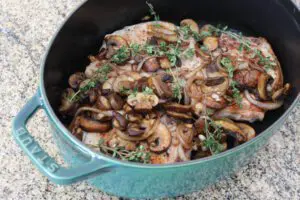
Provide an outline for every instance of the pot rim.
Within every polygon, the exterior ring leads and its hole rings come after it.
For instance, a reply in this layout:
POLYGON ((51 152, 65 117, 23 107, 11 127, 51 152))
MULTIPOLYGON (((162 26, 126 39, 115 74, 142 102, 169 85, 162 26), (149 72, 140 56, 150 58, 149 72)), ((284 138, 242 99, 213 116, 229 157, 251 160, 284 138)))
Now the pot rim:
POLYGON ((79 4, 63 21, 59 26, 55 33, 52 37, 49 43, 43 56, 42 61, 40 65, 40 79, 39 92, 41 95, 42 102, 44 109, 47 114, 49 118, 60 131, 63 136, 67 139, 74 145, 75 145, 82 151, 93 157, 96 157, 100 159, 114 164, 128 167, 141 168, 149 168, 153 169, 170 168, 185 167, 187 166, 199 164, 211 161, 224 157, 236 152, 240 151, 245 148, 257 142, 262 138, 266 136, 268 132, 272 130, 275 126, 287 117, 296 106, 300 98, 300 94, 295 98, 289 108, 273 123, 267 128, 254 138, 238 146, 215 155, 194 160, 187 161, 169 164, 145 164, 139 163, 120 160, 109 156, 102 153, 92 150, 70 133, 70 132, 62 123, 56 115, 53 109, 50 104, 45 90, 44 83, 44 70, 47 58, 54 41, 59 33, 71 16, 77 12, 88 0, 86 0, 79 4))

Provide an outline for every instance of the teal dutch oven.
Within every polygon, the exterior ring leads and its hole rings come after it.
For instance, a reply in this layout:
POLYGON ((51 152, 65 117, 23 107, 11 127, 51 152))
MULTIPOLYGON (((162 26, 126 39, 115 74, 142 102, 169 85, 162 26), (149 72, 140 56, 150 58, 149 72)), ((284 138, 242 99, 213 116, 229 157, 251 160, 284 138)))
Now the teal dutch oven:
POLYGON ((293 86, 293 90, 285 101, 284 106, 277 110, 267 113, 264 122, 254 123, 258 136, 248 142, 220 154, 197 160, 173 164, 161 165, 155 165, 132 163, 115 159, 90 149, 73 136, 63 124, 66 123, 66 119, 62 118, 57 111, 60 101, 60 95, 64 87, 66 89, 68 76, 76 71, 83 71, 88 62, 85 56, 97 52, 104 35, 128 25, 140 22, 140 20, 148 11, 144 1, 134 0, 111 0, 107 1, 89 0, 82 4, 66 21, 54 37, 49 47, 41 66, 40 86, 37 92, 22 109, 15 118, 13 124, 13 135, 25 154, 31 159, 33 164, 51 181, 58 184, 70 184, 85 180, 101 190, 111 194, 123 197, 146 198, 172 197, 192 192, 214 183, 218 180, 233 173, 248 162, 255 154, 280 127, 298 101, 300 88, 299 76, 300 72, 300 45, 299 10, 288 0, 253 0, 249 1, 237 0, 226 1, 218 0, 184 0, 151 1, 163 20, 175 22, 188 17, 200 21, 204 20, 211 23, 222 23, 254 35, 260 35, 268 38, 281 62, 286 82, 290 82, 293 86), (26 123, 38 109, 43 109, 47 115, 52 128, 53 138, 65 160, 69 165, 68 169, 62 166, 49 156, 30 134, 26 128, 26 123))

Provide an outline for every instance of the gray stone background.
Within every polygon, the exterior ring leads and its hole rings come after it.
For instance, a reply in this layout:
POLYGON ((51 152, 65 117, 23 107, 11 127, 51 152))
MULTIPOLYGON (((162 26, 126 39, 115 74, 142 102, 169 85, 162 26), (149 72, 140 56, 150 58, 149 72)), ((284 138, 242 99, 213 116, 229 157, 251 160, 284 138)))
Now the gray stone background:
MULTIPOLYGON (((74 199, 118 199, 102 192, 90 186, 84 182, 68 186, 58 186, 50 182, 43 176, 37 170, 14 142, 11 135, 11 121, 24 104, 37 90, 39 78, 39 64, 49 42, 58 27, 63 21, 83 0, 0 0, 0 118, 0 199, 57 199, 61 200, 74 199)), ((299 105, 289 117, 284 125, 271 139, 267 146, 260 151, 250 164, 244 167, 233 176, 217 183, 201 191, 177 198, 178 199, 262 199, 266 200, 281 199, 300 199, 300 139, 299 132, 300 122, 299 105)), ((44 148, 62 164, 62 161, 52 140, 47 119, 41 110, 30 122, 29 129, 44 148)), ((300 0, 295 0, 296 4, 300 7, 300 0)))

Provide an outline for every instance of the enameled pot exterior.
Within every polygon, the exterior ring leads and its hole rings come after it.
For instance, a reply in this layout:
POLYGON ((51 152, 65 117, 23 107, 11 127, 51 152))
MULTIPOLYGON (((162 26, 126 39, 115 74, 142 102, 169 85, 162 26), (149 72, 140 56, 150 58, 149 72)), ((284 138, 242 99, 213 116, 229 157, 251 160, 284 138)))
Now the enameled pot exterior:
MULTIPOLYGON (((187 165, 178 167, 158 168, 143 168, 121 167, 112 170, 111 172, 102 174, 88 180, 91 184, 108 193, 123 197, 136 198, 149 198, 172 197, 189 193, 198 190, 215 182, 219 179, 234 172, 242 166, 246 165, 251 158, 260 147, 266 143, 268 139, 272 134, 282 123, 284 119, 283 118, 280 122, 266 133, 258 140, 243 148, 221 157, 197 164, 187 165)), ((71 145, 61 137, 60 130, 53 128, 54 137, 61 152, 66 161, 72 165, 85 163, 87 160, 78 158, 78 153, 73 150, 71 145)))
MULTIPOLYGON (((295 73, 286 73, 286 78, 295 86, 292 93, 281 110, 271 115, 267 115, 266 122, 258 126, 260 133, 257 137, 246 143, 217 155, 199 160, 166 165, 146 165, 121 161, 92 151, 73 136, 69 132, 56 115, 57 101, 59 95, 66 82, 65 78, 72 72, 83 69, 73 69, 73 62, 82 64, 86 61, 77 61, 78 58, 88 55, 86 51, 101 44, 94 44, 95 40, 99 40, 104 33, 99 27, 101 23, 109 32, 126 24, 136 22, 130 18, 136 18, 135 13, 143 13, 147 11, 139 9, 145 3, 137 0, 125 1, 112 0, 108 2, 102 2, 95 0, 90 0, 71 16, 54 38, 41 66, 41 84, 37 93, 24 107, 16 117, 13 123, 13 134, 18 144, 42 173, 55 183, 60 184, 69 184, 83 180, 87 180, 96 187, 105 192, 123 197, 146 198, 168 197, 182 195, 202 188, 235 171, 242 166, 248 163, 258 149, 264 145, 276 129, 277 131, 299 100, 299 80, 295 74, 299 70, 300 59, 296 56, 299 49, 299 24, 297 20, 295 28, 291 26, 291 30, 282 33, 278 32, 282 36, 281 41, 276 41, 276 34, 271 30, 276 28, 271 26, 265 33, 274 43, 283 66, 291 68, 295 73), (37 109, 44 109, 47 114, 52 128, 53 138, 59 148, 61 154, 70 167, 66 168, 59 165, 42 149, 26 129, 26 124, 29 118, 35 113, 37 109), (111 25, 94 16, 100 14, 110 16, 115 9, 126 17, 115 19, 109 19, 118 21, 116 25, 111 25), (66 55, 70 55, 71 59, 65 61, 66 55), (88 27, 83 27, 85 22, 89 22, 88 27), (76 34, 79 29, 84 32, 76 34), (290 59, 286 59, 286 55, 290 55, 290 59), (131 10, 125 9, 129 6, 131 10), (116 8, 116 4, 121 7, 116 8)), ((227 17, 225 11, 238 8, 226 7, 225 1, 215 0, 209 2, 189 0, 181 7, 182 1, 155 1, 159 8, 163 9, 170 5, 175 10, 181 9, 183 14, 175 17, 171 21, 186 16, 194 17, 198 10, 193 8, 201 5, 204 12, 217 2, 221 5, 217 16, 206 14, 212 20, 218 17, 227 17), (185 5, 188 1, 192 5, 185 5)), ((273 5, 271 0, 261 1, 239 1, 235 0, 231 2, 237 7, 246 5, 246 10, 261 4, 273 5)), ((295 8, 290 3, 278 14, 281 7, 275 4, 274 8, 278 15, 285 16, 283 11, 289 12, 295 8)), ((256 26, 258 31, 264 28, 254 20, 250 26, 256 26)), ((289 27, 292 22, 288 21, 277 22, 289 27)), ((166 16, 167 10, 163 10, 161 14, 166 16)), ((295 13, 291 15, 293 19, 297 17, 295 13)), ((170 10, 171 15, 174 11, 170 10)))
POLYGON ((114 159, 110 159, 87 150, 78 145, 75 137, 65 137, 64 130, 58 127, 55 121, 45 107, 43 97, 38 92, 25 106, 15 119, 13 126, 15 139, 31 159, 44 175, 54 182, 60 184, 67 184, 86 179, 93 185, 101 190, 111 194, 123 197, 136 198, 148 198, 171 197, 193 192, 211 184, 224 177, 234 172, 242 166, 246 165, 259 148, 265 144, 274 131, 280 127, 288 115, 291 109, 286 112, 276 123, 275 125, 267 129, 264 133, 247 143, 231 150, 209 158, 175 165, 162 165, 158 166, 144 165, 136 165, 132 163, 122 163, 114 159), (50 158, 34 140, 25 128, 26 122, 30 117, 39 107, 44 108, 49 118, 54 140, 58 147, 62 156, 71 168, 67 169, 58 165, 55 161, 50 158))

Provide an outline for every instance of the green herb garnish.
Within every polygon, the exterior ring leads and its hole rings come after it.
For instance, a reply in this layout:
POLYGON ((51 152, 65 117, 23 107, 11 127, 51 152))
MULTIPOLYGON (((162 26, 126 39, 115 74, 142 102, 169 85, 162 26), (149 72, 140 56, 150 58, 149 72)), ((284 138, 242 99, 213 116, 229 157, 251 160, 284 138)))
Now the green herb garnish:
POLYGON ((235 81, 233 79, 230 84, 231 88, 232 88, 233 96, 234 99, 237 104, 237 106, 238 104, 241 109, 242 107, 242 103, 241 105, 242 99, 242 97, 239 90, 238 90, 236 86, 239 84, 235 81))
POLYGON ((159 22, 160 18, 159 16, 154 9, 154 6, 150 3, 146 1, 146 5, 147 4, 149 8, 149 12, 152 17, 153 15, 154 21, 156 21, 156 23, 154 23, 155 26, 160 27, 160 24, 157 23, 158 20, 159 22))
POLYGON ((234 67, 231 61, 228 57, 223 57, 221 60, 221 64, 225 67, 228 73, 228 76, 231 78, 233 78, 234 67))
POLYGON ((270 57, 265 57, 263 56, 261 51, 259 50, 255 50, 255 52, 259 59, 258 64, 263 65, 266 70, 270 70, 271 69, 275 66, 276 66, 276 63, 271 60, 270 57))
POLYGON ((208 31, 202 31, 199 33, 192 31, 190 27, 188 26, 182 26, 179 28, 179 32, 184 36, 182 37, 186 40, 190 38, 192 36, 196 41, 200 41, 204 39, 204 38, 212 35, 212 33, 208 31))
POLYGON ((134 88, 131 90, 130 91, 128 94, 129 95, 128 98, 132 98, 136 97, 136 96, 138 92, 138 88, 134 88))
POLYGON ((221 64, 225 67, 228 73, 228 75, 231 80, 230 86, 231 86, 233 94, 233 97, 235 101, 239 106, 240 107, 242 107, 241 100, 242 102, 242 96, 241 98, 240 92, 237 88, 237 82, 233 80, 234 67, 230 59, 226 57, 223 57, 221 60, 221 64))
POLYGON ((112 56, 111 61, 112 62, 118 64, 120 64, 124 62, 128 59, 129 59, 130 55, 130 51, 129 50, 126 46, 122 46, 122 47, 118 49, 116 53, 112 56))
POLYGON ((217 125, 211 118, 206 115, 204 118, 205 122, 204 131, 206 135, 206 139, 203 141, 203 145, 207 148, 209 149, 212 154, 217 154, 223 151, 224 150, 224 146, 219 142, 221 139, 222 132, 223 132, 220 126, 217 125))
POLYGON ((190 58, 194 58, 193 57, 195 54, 195 49, 194 48, 191 48, 187 49, 184 53, 184 57, 188 59, 190 58))
POLYGON ((75 102, 80 100, 81 98, 78 96, 82 93, 84 93, 94 88, 99 84, 97 83, 102 83, 108 79, 107 77, 108 73, 112 71, 112 67, 107 63, 100 68, 96 70, 94 76, 90 78, 89 82, 87 82, 84 86, 79 88, 79 89, 70 99, 71 102, 75 102))
POLYGON ((113 147, 109 147, 105 144, 105 140, 104 139, 100 139, 98 143, 98 146, 101 152, 111 155, 113 157, 134 162, 145 163, 150 163, 151 156, 150 152, 146 151, 145 147, 143 145, 139 145, 134 151, 129 151, 124 148, 125 147, 119 146, 113 147))
POLYGON ((141 50, 141 45, 139 44, 134 43, 130 45, 130 48, 132 52, 132 56, 134 56, 138 54, 141 50))
POLYGON ((190 37, 192 32, 189 26, 181 26, 179 29, 179 30, 182 34, 184 39, 186 40, 190 37))
POLYGON ((143 94, 150 95, 154 94, 153 89, 149 88, 150 87, 147 87, 143 88, 143 94))

